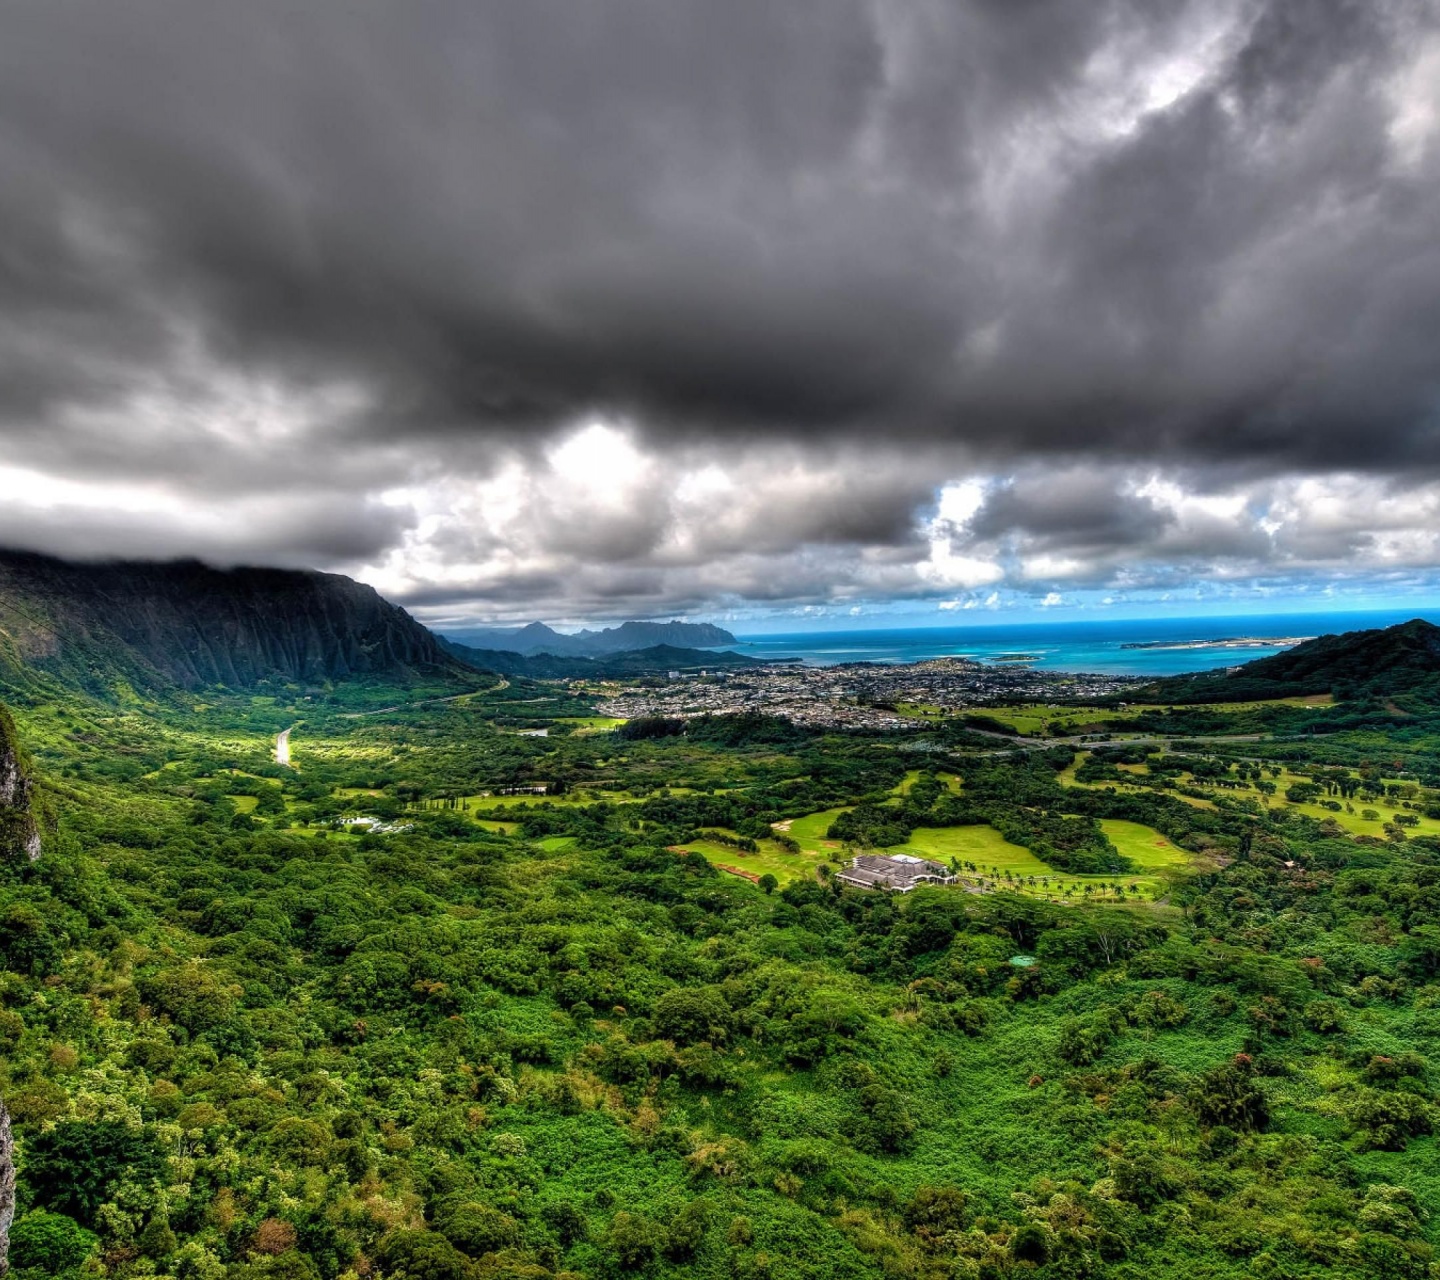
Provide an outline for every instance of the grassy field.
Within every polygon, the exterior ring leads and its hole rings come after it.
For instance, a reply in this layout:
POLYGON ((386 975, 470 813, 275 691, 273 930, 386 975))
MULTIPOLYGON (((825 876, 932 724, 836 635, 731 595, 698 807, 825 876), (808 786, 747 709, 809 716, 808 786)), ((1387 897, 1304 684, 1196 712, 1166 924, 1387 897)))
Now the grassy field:
POLYGON ((759 853, 748 853, 714 840, 701 839, 686 843, 682 848, 701 853, 717 867, 755 880, 767 873, 774 875, 782 887, 798 879, 812 879, 818 866, 826 862, 833 866, 839 866, 840 857, 813 851, 790 853, 774 842, 767 840, 759 840, 759 853))
POLYGON ((510 834, 519 828, 520 824, 517 822, 477 819, 477 825, 487 830, 499 833, 510 834))
POLYGON ((574 726, 576 732, 581 735, 610 731, 626 723, 624 718, 600 716, 591 716, 587 717, 561 717, 556 719, 556 724, 566 724, 574 726))
POLYGON ((952 858, 975 863, 981 871, 992 870, 1001 873, 1009 871, 1017 875, 1055 875, 1053 869, 1024 848, 1007 841, 998 831, 987 825, 936 828, 916 828, 907 844, 885 851, 934 859, 948 864, 952 858))
POLYGON ((1090 707, 1029 705, 975 708, 975 714, 983 715, 1009 725, 1022 735, 1029 736, 1043 735, 1056 725, 1056 732, 1075 733, 1085 732, 1099 721, 1132 718, 1139 713, 1139 708, 1115 709, 1090 707))
MULTIPOLYGON (((1009 725, 1025 736, 1039 736, 1048 732, 1076 734, 1091 731, 1098 722, 1132 719, 1144 713, 1165 710, 1165 705, 1133 704, 1122 709, 1067 706, 1026 705, 978 708, 975 713, 985 715, 1009 725)), ((1320 707, 1333 705, 1333 698, 1328 694, 1194 707, 1177 704, 1176 710, 1194 709, 1233 712, 1241 712, 1277 705, 1320 707)))
POLYGON ((1137 866, 1149 869, 1184 867, 1192 862, 1191 856, 1171 843, 1165 836, 1148 826, 1121 820, 1101 819, 1099 824, 1116 849, 1137 866))
POLYGON ((781 831, 799 844, 803 852, 836 856, 842 848, 840 842, 827 840, 826 833, 830 826, 841 813, 845 812, 846 808, 834 808, 811 814, 782 823, 776 824, 776 830, 781 831))
MULTIPOLYGON (((907 795, 916 783, 925 773, 921 770, 908 770, 903 780, 892 790, 892 795, 900 796, 907 795)), ((954 774, 941 773, 937 775, 951 793, 959 795, 962 791, 962 780, 954 774)))
POLYGON ((573 792, 558 796, 534 795, 482 795, 478 794, 462 797, 461 803, 463 808, 476 815, 495 814, 512 807, 525 806, 549 805, 559 808, 582 807, 600 802, 616 804, 633 803, 636 799, 630 792, 605 790, 593 791, 573 792))
MULTIPOLYGON (((1294 804, 1285 799, 1284 792, 1290 786, 1308 779, 1286 770, 1275 780, 1278 792, 1267 799, 1270 809, 1293 809, 1319 820, 1331 819, 1351 834, 1385 838, 1384 825, 1398 814, 1419 817, 1418 825, 1407 830, 1410 835, 1440 835, 1440 821, 1422 816, 1416 811, 1408 810, 1389 799, 1372 800, 1357 797, 1350 802, 1355 812, 1345 812, 1342 799, 1340 812, 1325 809, 1319 802, 1294 804), (1363 810, 1373 810, 1381 816, 1375 819, 1367 819, 1360 816, 1363 810)), ((1233 796, 1264 800, 1253 787, 1210 789, 1217 796, 1233 796)))

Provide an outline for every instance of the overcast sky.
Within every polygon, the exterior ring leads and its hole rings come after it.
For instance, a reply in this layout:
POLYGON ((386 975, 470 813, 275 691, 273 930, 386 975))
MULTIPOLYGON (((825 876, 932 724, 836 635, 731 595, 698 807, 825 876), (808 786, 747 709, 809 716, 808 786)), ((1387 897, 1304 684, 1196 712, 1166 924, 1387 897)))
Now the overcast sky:
POLYGON ((0 543, 76 555, 176 556, 334 568, 366 579, 428 620, 849 617, 893 610, 937 620, 970 611, 1424 599, 1440 581, 1440 6, 1428 0, 468 0, 8 0, 0 60, 0 543))

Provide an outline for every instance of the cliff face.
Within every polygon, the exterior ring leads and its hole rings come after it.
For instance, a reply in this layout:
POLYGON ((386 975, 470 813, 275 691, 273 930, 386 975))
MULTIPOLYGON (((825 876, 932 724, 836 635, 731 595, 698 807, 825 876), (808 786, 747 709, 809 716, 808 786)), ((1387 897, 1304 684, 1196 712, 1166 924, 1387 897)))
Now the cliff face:
POLYGON ((27 553, 0 552, 0 657, 96 688, 122 678, 141 684, 170 684, 193 688, 219 684, 242 689, 267 678, 308 684, 366 674, 400 677, 434 669, 454 669, 454 662, 429 631, 369 587, 339 575, 258 568, 219 570, 192 561, 73 563, 27 553))
POLYGON ((32 862, 39 857, 41 849, 40 836, 31 807, 31 786, 12 720, 4 708, 0 706, 0 859, 26 858, 32 862))

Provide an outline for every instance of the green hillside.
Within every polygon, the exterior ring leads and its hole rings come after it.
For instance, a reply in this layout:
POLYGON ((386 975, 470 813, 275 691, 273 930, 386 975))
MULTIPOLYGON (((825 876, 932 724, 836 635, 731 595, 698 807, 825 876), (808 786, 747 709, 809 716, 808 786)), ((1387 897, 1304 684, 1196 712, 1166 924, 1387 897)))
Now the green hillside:
POLYGON ((908 736, 799 730, 763 715, 693 721, 684 734, 587 724, 585 702, 558 684, 512 681, 467 693, 370 679, 334 682, 324 697, 277 685, 121 702, 64 685, 14 706, 31 803, 48 823, 41 858, 0 858, 0 1092, 15 1125, 19 1171, 11 1272, 22 1280, 165 1276, 180 1280, 544 1280, 548 1277, 1010 1278, 1430 1277, 1439 1222, 1434 1048, 1440 1005, 1440 840, 1422 833, 1440 799, 1440 733, 1340 729, 1325 736, 1175 744, 1123 769, 1069 749, 908 751, 908 736), (893 896, 842 888, 832 870, 864 848, 938 858, 957 868, 958 885, 893 896), (1384 807, 1383 836, 1348 830, 1347 798, 1384 807), (275 762, 275 735, 289 727, 290 764, 275 762))
POLYGON ((1164 679, 1139 691, 1137 697, 1158 702, 1183 703, 1235 702, 1327 694, 1346 700, 1413 695, 1432 703, 1440 701, 1440 628, 1419 618, 1389 628, 1323 636, 1267 658, 1258 659, 1231 670, 1164 679))

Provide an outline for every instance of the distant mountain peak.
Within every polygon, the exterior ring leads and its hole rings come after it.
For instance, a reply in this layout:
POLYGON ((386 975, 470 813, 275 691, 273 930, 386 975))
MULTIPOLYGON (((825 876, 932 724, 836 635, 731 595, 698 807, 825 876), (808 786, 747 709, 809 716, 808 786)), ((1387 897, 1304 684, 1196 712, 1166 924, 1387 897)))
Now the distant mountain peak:
POLYGON ((453 630, 444 633, 447 639, 472 649, 495 650, 532 656, 542 654, 560 657, 597 657, 665 645, 683 649, 703 649, 738 643, 735 636, 725 629, 706 623, 692 623, 676 620, 665 622, 631 620, 603 630, 585 629, 570 635, 559 633, 539 621, 517 628, 477 628, 453 630))

